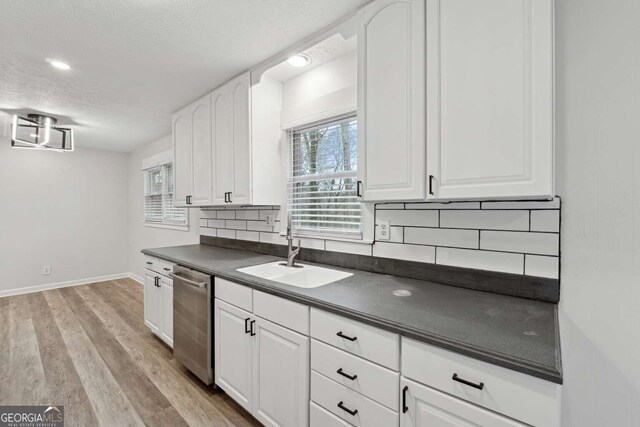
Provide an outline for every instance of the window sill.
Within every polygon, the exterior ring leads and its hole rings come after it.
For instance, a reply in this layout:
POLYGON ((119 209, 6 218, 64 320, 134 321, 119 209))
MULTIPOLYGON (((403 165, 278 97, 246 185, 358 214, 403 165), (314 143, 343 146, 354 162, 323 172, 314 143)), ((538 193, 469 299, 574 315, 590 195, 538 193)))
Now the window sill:
MULTIPOLYGON (((359 239, 341 238, 329 236, 300 236, 294 235, 294 240, 316 240, 335 241, 352 243, 366 245, 372 245, 375 241, 372 239, 359 239)), ((281 232, 279 236, 286 237, 286 232, 281 232)))
POLYGON ((189 231, 189 226, 187 225, 173 225, 157 223, 150 223, 146 222, 145 221, 144 226, 152 228, 156 228, 172 230, 179 231, 185 231, 185 232, 189 231))

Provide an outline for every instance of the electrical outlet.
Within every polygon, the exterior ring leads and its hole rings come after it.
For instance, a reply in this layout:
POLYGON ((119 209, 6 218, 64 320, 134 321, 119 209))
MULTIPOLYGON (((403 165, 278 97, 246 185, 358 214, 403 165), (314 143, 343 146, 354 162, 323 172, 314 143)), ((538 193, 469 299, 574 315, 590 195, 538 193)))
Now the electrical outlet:
POLYGON ((376 240, 385 241, 391 240, 390 239, 390 221, 388 220, 377 220, 376 223, 376 240))
POLYGON ((51 266, 43 266, 42 273, 44 275, 50 275, 51 273, 51 266))
POLYGON ((268 214, 265 216, 266 220, 266 225, 270 226, 274 226, 275 224, 275 214, 268 214))

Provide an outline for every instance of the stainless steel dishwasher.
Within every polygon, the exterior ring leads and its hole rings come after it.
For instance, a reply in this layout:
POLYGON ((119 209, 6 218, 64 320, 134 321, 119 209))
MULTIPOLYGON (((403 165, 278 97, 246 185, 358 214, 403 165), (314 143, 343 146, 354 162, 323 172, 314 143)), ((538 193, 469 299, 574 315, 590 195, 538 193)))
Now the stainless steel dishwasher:
POLYGON ((213 293, 211 276, 182 266, 176 266, 172 274, 174 295, 173 303, 174 331, 174 345, 173 349, 174 357, 205 383, 209 385, 213 383, 212 356, 212 303, 213 293))

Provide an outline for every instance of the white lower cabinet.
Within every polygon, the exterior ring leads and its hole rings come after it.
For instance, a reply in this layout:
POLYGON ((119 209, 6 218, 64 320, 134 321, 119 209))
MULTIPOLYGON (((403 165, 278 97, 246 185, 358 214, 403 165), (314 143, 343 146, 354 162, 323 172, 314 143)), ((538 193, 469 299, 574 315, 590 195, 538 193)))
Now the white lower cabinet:
POLYGON ((483 409, 479 407, 448 395, 427 386, 402 378, 401 383, 403 397, 401 419, 400 427, 469 427, 473 426, 494 427, 513 427, 525 425, 513 420, 483 409))
POLYGON ((264 425, 276 427, 303 427, 309 425, 309 337, 300 332, 308 331, 309 307, 277 297, 272 296, 226 280, 215 278, 214 320, 215 324, 214 365, 215 383, 264 425), (289 324, 291 318, 265 318, 255 315, 256 311, 263 313, 259 308, 266 299, 274 313, 284 312, 297 313, 296 320, 300 325, 289 324), (251 312, 238 307, 251 308, 251 312))
POLYGON ((162 260, 150 257, 145 257, 144 298, 144 321, 146 326, 171 347, 173 347, 173 281, 168 275, 173 269, 173 264, 167 262, 162 260))

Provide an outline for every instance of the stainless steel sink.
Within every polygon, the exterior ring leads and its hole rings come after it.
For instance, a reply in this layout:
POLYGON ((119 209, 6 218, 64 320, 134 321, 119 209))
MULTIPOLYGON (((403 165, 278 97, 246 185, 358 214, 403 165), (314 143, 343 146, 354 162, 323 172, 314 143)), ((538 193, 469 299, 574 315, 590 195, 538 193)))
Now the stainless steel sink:
POLYGON ((280 261, 237 269, 237 271, 254 276, 301 288, 313 288, 322 286, 352 276, 352 273, 348 273, 336 270, 304 264, 299 264, 295 267, 288 267, 280 261))

